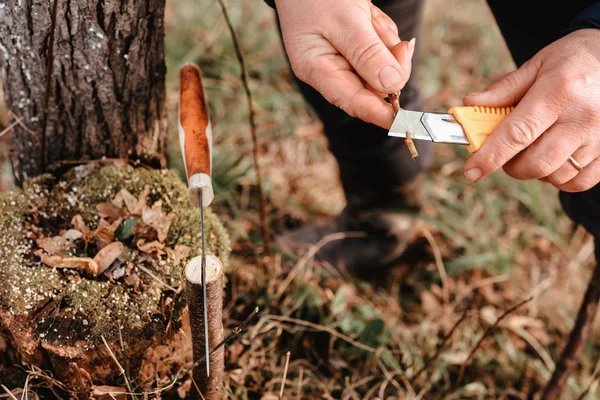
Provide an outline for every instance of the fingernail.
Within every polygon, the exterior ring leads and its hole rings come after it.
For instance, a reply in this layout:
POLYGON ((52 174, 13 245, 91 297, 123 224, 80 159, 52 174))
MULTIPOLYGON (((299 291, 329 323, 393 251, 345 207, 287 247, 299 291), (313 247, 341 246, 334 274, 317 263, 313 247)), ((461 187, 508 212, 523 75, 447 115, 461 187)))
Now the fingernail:
POLYGON ((384 88, 388 88, 393 89, 400 84, 402 78, 399 72, 394 68, 390 66, 387 66, 380 71, 379 76, 380 82, 384 88))
POLYGON ((478 180, 482 175, 482 171, 478 168, 474 168, 467 170, 464 174, 465 178, 471 182, 474 182, 478 180))
POLYGON ((412 58, 415 50, 416 38, 414 38, 410 40, 408 44, 408 50, 409 58, 412 58))

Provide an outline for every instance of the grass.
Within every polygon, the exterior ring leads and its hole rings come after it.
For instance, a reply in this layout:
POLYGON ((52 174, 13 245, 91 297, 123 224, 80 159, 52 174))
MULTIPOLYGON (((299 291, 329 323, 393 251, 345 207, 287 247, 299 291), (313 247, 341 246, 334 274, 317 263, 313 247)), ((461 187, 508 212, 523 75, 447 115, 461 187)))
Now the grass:
MULTIPOLYGON (((311 260, 280 256, 273 267, 266 271, 254 261, 260 247, 256 202, 250 167, 250 142, 246 112, 231 41, 215 3, 202 4, 181 0, 168 6, 167 45, 170 90, 176 89, 175 69, 182 61, 197 61, 204 72, 218 149, 215 170, 219 211, 234 236, 235 270, 230 278, 226 325, 231 327, 256 305, 263 308, 258 320, 240 342, 228 348, 228 378, 226 388, 230 398, 277 398, 282 382, 285 352, 291 351, 284 398, 528 398, 541 390, 565 341, 588 279, 593 259, 589 237, 580 229, 575 229, 560 210, 555 189, 537 182, 516 182, 500 172, 476 185, 465 182, 460 170, 467 155, 464 149, 438 146, 426 182, 427 204, 420 218, 421 232, 431 232, 431 245, 420 233, 412 245, 417 257, 408 257, 384 276, 366 281, 342 274, 311 260), (465 377, 459 385, 455 382, 462 363, 486 330, 506 309, 533 295, 533 300, 502 320, 483 341, 465 370, 465 377), (442 257, 436 265, 432 244, 442 257), (440 270, 449 276, 442 281, 440 270)), ((250 72, 251 86, 258 104, 261 147, 272 225, 275 232, 335 215, 345 205, 334 162, 328 152, 317 121, 294 87, 270 10, 258 0, 229 5, 250 72)), ((440 111, 462 103, 462 96, 471 91, 480 90, 515 67, 486 4, 479 0, 462 1, 459 7, 448 7, 446 2, 431 0, 427 5, 420 44, 422 53, 418 72, 426 109, 440 111)), ((570 380, 568 398, 575 398, 589 385, 599 351, 591 343, 576 375, 570 380)), ((176 101, 176 93, 171 91, 171 107, 176 101)), ((592 389, 588 398, 598 398, 592 389)))

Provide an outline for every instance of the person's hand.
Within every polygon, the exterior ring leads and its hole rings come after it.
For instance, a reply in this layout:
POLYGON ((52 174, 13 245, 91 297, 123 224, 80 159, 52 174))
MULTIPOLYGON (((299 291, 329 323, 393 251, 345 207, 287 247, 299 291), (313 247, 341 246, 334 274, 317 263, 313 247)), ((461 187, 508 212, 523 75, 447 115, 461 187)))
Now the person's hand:
POLYGON ((388 129, 393 122, 394 114, 391 106, 383 100, 384 95, 400 91, 410 77, 414 41, 401 43, 395 23, 369 0, 275 0, 285 46, 292 68, 297 77, 319 91, 327 100, 352 116, 388 129))
POLYGON ((468 159, 464 167, 465 177, 471 181, 481 180, 501 167, 512 177, 523 180, 538 179, 550 183, 561 190, 569 192, 586 191, 600 182, 600 29, 586 29, 574 32, 549 45, 517 70, 511 73, 482 92, 469 94, 464 101, 466 105, 490 106, 503 107, 518 104, 513 112, 498 126, 481 148, 468 159), (584 168, 580 172, 569 160, 570 156, 584 168))

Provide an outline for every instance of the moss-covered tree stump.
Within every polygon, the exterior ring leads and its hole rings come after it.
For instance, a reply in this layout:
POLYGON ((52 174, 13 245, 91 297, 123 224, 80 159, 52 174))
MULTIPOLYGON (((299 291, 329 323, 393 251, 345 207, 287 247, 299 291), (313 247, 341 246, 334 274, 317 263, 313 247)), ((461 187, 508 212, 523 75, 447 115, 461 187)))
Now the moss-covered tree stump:
MULTIPOLYGON (((90 164, 77 167, 59 180, 47 175, 27 182, 20 190, 0 194, 0 327, 10 348, 21 362, 49 369, 63 382, 80 383, 82 374, 96 385, 122 385, 123 378, 103 339, 122 363, 126 360, 131 376, 135 376, 142 362, 144 352, 153 346, 166 345, 177 331, 184 303, 182 274, 185 263, 200 251, 199 210, 189 205, 186 186, 174 172, 142 169, 124 165, 101 166, 90 164)), ((229 239, 217 218, 210 211, 205 214, 208 253, 217 255, 227 266, 229 239)))

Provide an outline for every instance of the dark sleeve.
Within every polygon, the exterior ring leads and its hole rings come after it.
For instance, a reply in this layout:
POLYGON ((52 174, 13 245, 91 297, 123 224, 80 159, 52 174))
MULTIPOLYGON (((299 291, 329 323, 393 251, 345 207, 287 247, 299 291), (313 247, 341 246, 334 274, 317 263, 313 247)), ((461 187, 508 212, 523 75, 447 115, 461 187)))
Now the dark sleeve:
POLYGON ((275 8, 275 0, 264 0, 266 4, 273 8, 275 8))
POLYGON ((600 1, 595 1, 594 3, 579 14, 570 22, 569 27, 565 30, 564 34, 567 34, 577 30, 588 28, 595 28, 600 29, 600 1))

